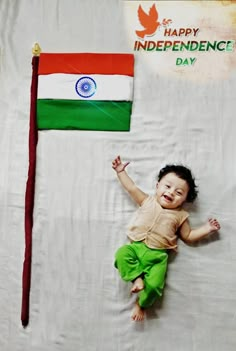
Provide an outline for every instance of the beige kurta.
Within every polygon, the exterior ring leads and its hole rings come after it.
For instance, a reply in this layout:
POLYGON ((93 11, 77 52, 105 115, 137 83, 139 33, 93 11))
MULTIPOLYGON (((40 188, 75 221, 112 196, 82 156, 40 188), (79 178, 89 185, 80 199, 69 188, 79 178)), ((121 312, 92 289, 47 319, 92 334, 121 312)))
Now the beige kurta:
POLYGON ((178 229, 187 218, 190 215, 185 210, 181 209, 177 209, 173 210, 169 209, 163 209, 157 201, 155 196, 148 196, 143 203, 136 212, 134 217, 131 222, 128 228, 128 236, 131 241, 143 241, 148 247, 158 249, 177 249, 177 235, 176 233, 178 229))

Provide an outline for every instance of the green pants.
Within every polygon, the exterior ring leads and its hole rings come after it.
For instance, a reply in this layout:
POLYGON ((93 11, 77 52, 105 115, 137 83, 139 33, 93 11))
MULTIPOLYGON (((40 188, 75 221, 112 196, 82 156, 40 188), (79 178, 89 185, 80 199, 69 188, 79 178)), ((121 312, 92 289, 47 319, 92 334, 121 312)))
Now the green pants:
POLYGON ((168 257, 167 250, 163 249, 153 249, 149 248, 142 242, 134 242, 123 246, 118 249, 115 255, 115 267, 118 269, 121 276, 124 281, 134 281, 137 277, 142 276, 144 281, 144 289, 139 292, 139 304, 142 308, 146 308, 152 305, 157 298, 161 296, 164 287, 167 268, 168 257))

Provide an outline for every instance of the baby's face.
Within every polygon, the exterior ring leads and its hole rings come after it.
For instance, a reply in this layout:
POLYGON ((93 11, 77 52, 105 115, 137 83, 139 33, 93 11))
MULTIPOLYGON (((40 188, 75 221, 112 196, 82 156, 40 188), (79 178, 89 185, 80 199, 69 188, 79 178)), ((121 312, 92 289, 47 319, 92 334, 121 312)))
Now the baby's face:
POLYGON ((158 201, 161 206, 166 209, 176 209, 182 205, 185 201, 187 197, 189 189, 189 187, 186 181, 180 178, 174 173, 167 173, 157 184, 157 193, 156 191, 157 199, 158 201))

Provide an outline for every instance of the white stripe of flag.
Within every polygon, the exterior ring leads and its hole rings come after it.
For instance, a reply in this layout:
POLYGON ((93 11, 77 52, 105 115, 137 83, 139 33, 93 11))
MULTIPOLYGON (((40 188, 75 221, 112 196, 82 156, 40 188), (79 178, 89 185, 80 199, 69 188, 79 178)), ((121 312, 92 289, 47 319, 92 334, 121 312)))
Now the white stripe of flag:
POLYGON ((133 101, 133 77, 122 75, 88 75, 66 74, 59 73, 59 74, 40 75, 38 78, 38 99, 60 99, 83 100, 104 100, 127 101, 133 101), (79 95, 76 91, 76 83, 79 79, 84 77, 89 77, 93 79, 96 83, 97 88, 95 94, 88 98, 84 98, 79 95))

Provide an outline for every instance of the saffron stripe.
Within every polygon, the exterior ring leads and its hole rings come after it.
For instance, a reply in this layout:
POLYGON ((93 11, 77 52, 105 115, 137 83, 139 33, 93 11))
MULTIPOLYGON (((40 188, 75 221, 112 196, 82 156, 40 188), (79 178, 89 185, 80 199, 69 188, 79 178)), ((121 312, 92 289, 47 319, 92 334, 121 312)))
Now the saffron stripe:
POLYGON ((55 73, 78 74, 119 74, 123 75, 134 76, 134 54, 106 53, 41 53, 39 63, 39 75, 42 75, 55 73))
POLYGON ((37 104, 37 121, 38 129, 76 129, 83 130, 116 131, 130 131, 130 121, 132 105, 132 102, 120 101, 92 101, 68 100, 38 99, 37 104))

